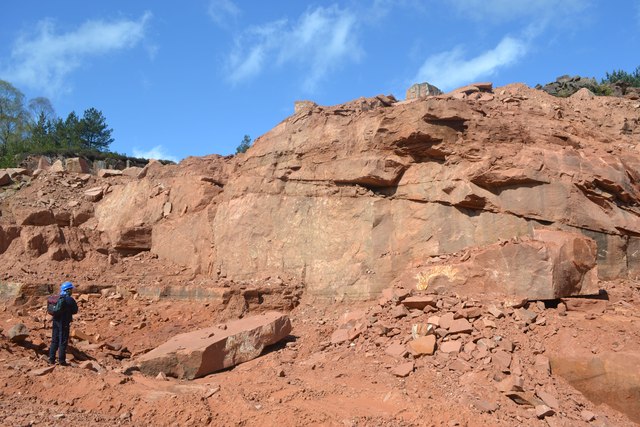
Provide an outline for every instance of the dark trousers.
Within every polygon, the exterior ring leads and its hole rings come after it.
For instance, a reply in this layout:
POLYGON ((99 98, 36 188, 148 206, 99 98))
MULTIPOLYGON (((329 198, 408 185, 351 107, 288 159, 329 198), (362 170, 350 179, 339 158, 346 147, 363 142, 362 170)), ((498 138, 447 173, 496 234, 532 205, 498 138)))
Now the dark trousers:
POLYGON ((66 351, 69 337, 70 327, 70 322, 66 322, 61 320, 53 320, 52 337, 51 345, 49 351, 49 361, 55 361, 56 352, 58 352, 58 359, 60 363, 66 363, 66 351))

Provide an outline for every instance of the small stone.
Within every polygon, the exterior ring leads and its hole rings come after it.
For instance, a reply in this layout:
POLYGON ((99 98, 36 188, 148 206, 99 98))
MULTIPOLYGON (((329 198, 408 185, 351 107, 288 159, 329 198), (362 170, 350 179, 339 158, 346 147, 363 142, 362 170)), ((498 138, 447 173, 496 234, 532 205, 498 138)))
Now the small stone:
POLYGON ((470 354, 474 352, 477 348, 477 346, 476 344, 472 342, 469 342, 464 345, 463 350, 466 353, 470 354))
POLYGON ((535 322, 536 318, 537 318, 537 314, 532 311, 522 308, 520 308, 515 310, 515 315, 517 320, 524 321, 527 325, 532 323, 535 322))
POLYGON ((461 319, 453 320, 450 324, 448 330, 450 334, 465 333, 470 333, 473 331, 473 327, 466 318, 459 318, 461 319))
POLYGON ((592 421, 596 419, 596 415, 592 412, 587 410, 583 410, 580 414, 581 418, 586 422, 588 422, 592 421))
POLYGON ((205 394, 205 398, 209 398, 211 397, 220 391, 220 387, 218 386, 216 386, 216 387, 208 389, 206 393, 205 394))
POLYGON ((566 316, 567 308, 567 306, 562 302, 560 302, 557 306, 557 311, 558 315, 562 316, 566 316))
POLYGON ((494 305, 492 305, 487 308, 487 310, 488 312, 497 319, 499 319, 505 316, 505 314, 499 309, 494 305))
POLYGON ((559 403, 557 398, 550 393, 545 391, 540 391, 536 392, 536 394, 546 405, 555 410, 559 410, 559 403))
POLYGON ((437 328, 435 331, 436 336, 440 338, 441 338, 445 337, 448 333, 448 331, 446 329, 442 328, 437 328))
POLYGON ((456 341, 446 341, 441 344, 439 348, 441 352, 446 353, 458 353, 460 350, 462 346, 461 342, 458 340, 454 340, 456 341))
POLYGON ((164 381, 168 381, 168 379, 165 373, 163 372, 159 372, 155 378, 158 380, 164 381))
POLYGON ((397 305, 392 309, 390 315, 394 318, 398 319, 406 316, 410 313, 404 305, 397 305))
POLYGON ((386 348, 385 353, 389 355, 397 358, 401 358, 405 356, 407 353, 407 349, 405 345, 398 343, 393 343, 386 348))
POLYGON ((497 328, 497 327, 496 323, 486 318, 484 318, 481 320, 483 327, 488 328, 497 328))
POLYGON ((436 337, 433 335, 429 335, 427 336, 422 336, 412 341, 410 341, 408 345, 414 355, 418 356, 425 355, 433 355, 435 351, 436 343, 436 337))
POLYGON ((35 376, 43 376, 47 374, 48 374, 54 370, 55 366, 48 366, 43 368, 31 370, 28 375, 35 376))
POLYGON ((529 392, 506 392, 505 395, 519 405, 529 406, 533 407, 543 405, 542 401, 529 392))
POLYGON ((472 319, 477 318, 482 316, 483 312, 482 308, 480 307, 470 307, 468 308, 460 309, 455 313, 459 316, 457 317, 462 317, 466 319, 472 319))
POLYGON ((472 404, 474 407, 482 412, 492 413, 499 409, 499 405, 495 402, 491 402, 484 400, 475 400, 472 404))
POLYGON ((546 417, 551 416, 555 414, 555 411, 547 406, 548 405, 541 404, 543 405, 537 405, 535 406, 535 410, 536 416, 540 419, 542 419, 546 417))
POLYGON ((448 367, 449 369, 454 371, 463 372, 467 372, 471 370, 472 368, 470 364, 460 359, 455 359, 448 367))
POLYGON ((91 188, 84 191, 84 196, 88 201, 95 202, 99 201, 103 196, 103 191, 104 191, 102 187, 93 187, 95 188, 91 188))
POLYGON ((545 356, 541 355, 536 355, 534 361, 534 368, 538 371, 547 375, 549 375, 551 372, 549 359, 545 356))
POLYGON ((527 298, 512 297, 504 301, 504 306, 508 308, 513 308, 515 309, 520 308, 527 304, 528 300, 527 298))
POLYGON ((509 372, 509 368, 511 363, 511 355, 503 350, 497 350, 492 356, 492 360, 499 369, 503 372, 509 372))
POLYGON ((430 316, 427 321, 427 323, 436 326, 434 327, 439 327, 440 325, 440 317, 438 316, 430 316))
POLYGON ((506 351, 510 353, 514 351, 514 347, 515 347, 513 342, 507 339, 504 339, 504 338, 498 342, 498 346, 506 351))
POLYGON ((96 362, 92 361, 88 360, 90 361, 85 361, 79 364, 78 367, 82 369, 85 369, 90 370, 96 372, 100 372, 103 370, 102 369, 96 362))
POLYGON ((512 375, 507 377, 498 383, 496 387, 500 391, 504 393, 515 392, 522 392, 524 383, 522 378, 517 376, 512 375))
POLYGON ((344 329, 337 329, 332 335, 330 340, 332 344, 336 345, 347 341, 348 339, 348 330, 344 329))
POLYGON ((430 295, 423 296, 411 296, 404 299, 402 303, 406 308, 413 309, 423 310, 427 306, 435 307, 437 302, 434 296, 430 295))
POLYGON ((497 345, 495 341, 490 339, 484 338, 480 338, 476 343, 478 347, 478 348, 486 350, 491 350, 497 347, 497 345))
POLYGON ((448 330, 451 324, 454 320, 454 313, 449 312, 440 317, 439 321, 439 325, 440 327, 448 330))
POLYGON ((406 377, 413 372, 414 368, 414 362, 410 361, 402 364, 392 369, 392 374, 399 377, 406 377))

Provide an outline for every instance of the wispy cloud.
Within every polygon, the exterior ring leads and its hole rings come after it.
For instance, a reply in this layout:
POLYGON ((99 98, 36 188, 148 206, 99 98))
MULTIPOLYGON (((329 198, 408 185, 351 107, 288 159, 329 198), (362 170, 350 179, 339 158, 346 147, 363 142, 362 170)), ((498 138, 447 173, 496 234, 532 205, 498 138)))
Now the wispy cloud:
POLYGON ((133 157, 140 158, 149 159, 164 160, 168 160, 173 161, 177 163, 179 160, 178 158, 168 153, 162 145, 159 145, 147 150, 137 148, 133 148, 133 157))
POLYGON ((520 1, 508 0, 447 0, 447 2, 453 5, 459 13, 471 19, 481 21, 494 23, 514 20, 523 18, 527 19, 542 20, 565 19, 567 16, 579 13, 591 6, 592 0, 562 0, 564 1, 550 0, 520 1))
POLYGON ((242 12, 240 8, 231 0, 210 0, 207 12, 214 23, 223 28, 227 28, 238 19, 242 12))
POLYGON ((67 89, 66 78, 90 58, 95 56, 133 47, 143 40, 148 23, 153 15, 147 11, 139 20, 97 21, 87 21, 74 31, 62 34, 57 32, 53 20, 43 20, 38 23, 34 32, 23 35, 16 40, 12 48, 10 59, 3 64, 0 75, 7 80, 39 90, 50 96, 55 95, 67 89))
POLYGON ((479 79, 491 76, 499 69, 513 64, 525 55, 528 49, 527 42, 521 39, 506 36, 502 39, 496 47, 474 57, 467 59, 463 48, 458 47, 450 51, 439 53, 429 57, 420 68, 413 82, 422 82, 426 81, 444 90, 448 90, 463 84, 467 84, 479 79))
POLYGON ((236 39, 234 48, 228 58, 229 81, 234 84, 254 78, 260 74, 269 66, 280 67, 291 65, 299 66, 304 72, 303 86, 306 90, 313 91, 318 83, 329 73, 341 67, 344 63, 359 60, 362 53, 357 37, 357 20, 354 13, 334 6, 327 8, 320 7, 306 12, 293 24, 284 19, 249 28, 236 39))

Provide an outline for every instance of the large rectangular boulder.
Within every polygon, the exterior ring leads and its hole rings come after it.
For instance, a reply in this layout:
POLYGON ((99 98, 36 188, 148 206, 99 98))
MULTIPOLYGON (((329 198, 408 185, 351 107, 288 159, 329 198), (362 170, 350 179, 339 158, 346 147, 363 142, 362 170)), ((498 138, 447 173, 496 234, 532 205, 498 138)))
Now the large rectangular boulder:
POLYGON ((215 372, 253 359, 259 356, 265 348, 285 338, 292 330, 291 322, 287 315, 277 312, 268 312, 260 315, 248 317, 217 326, 177 335, 158 347, 140 357, 137 361, 141 372, 147 375, 154 376, 162 372, 166 375, 184 379, 192 379, 208 375, 215 372))
POLYGON ((6 170, 0 169, 0 186, 5 186, 10 184, 13 182, 9 174, 6 170))
POLYGON ((581 234, 557 230, 541 230, 534 230, 532 238, 517 238, 473 250, 465 261, 443 265, 433 265, 420 272, 422 288, 436 291, 440 288, 466 294, 488 295, 492 294, 536 300, 554 299, 569 296, 594 294, 598 292, 598 281, 596 260, 597 248, 593 240, 581 234))

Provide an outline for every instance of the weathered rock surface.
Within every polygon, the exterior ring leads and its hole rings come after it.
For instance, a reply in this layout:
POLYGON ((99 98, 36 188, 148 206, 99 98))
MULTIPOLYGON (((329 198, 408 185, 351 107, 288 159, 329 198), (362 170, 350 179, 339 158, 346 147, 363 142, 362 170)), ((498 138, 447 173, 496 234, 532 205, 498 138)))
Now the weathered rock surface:
POLYGON ((155 377, 160 372, 179 378, 192 379, 204 376, 212 373, 253 359, 259 356, 265 348, 285 338, 292 330, 291 323, 287 315, 276 312, 269 312, 261 315, 248 317, 226 323, 223 328, 214 327, 178 335, 160 346, 140 357, 138 361, 141 372, 155 377))

